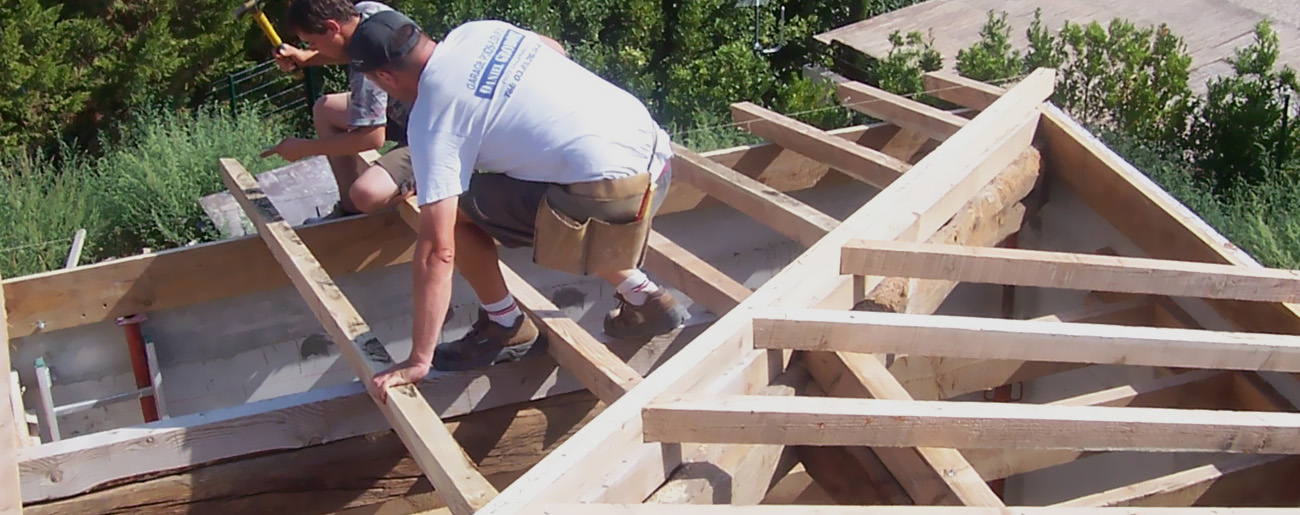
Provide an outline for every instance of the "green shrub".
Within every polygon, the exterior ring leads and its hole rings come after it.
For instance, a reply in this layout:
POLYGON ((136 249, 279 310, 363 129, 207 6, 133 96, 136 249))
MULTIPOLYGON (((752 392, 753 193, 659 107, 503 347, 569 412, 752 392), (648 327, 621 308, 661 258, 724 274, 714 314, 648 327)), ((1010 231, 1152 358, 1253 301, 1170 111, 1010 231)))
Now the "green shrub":
POLYGON ((1300 102, 1291 105, 1300 93, 1296 72, 1288 66, 1278 70, 1276 64, 1279 53, 1279 39, 1265 20, 1256 26, 1254 43, 1238 50, 1228 61, 1235 71, 1232 76, 1215 78, 1208 83, 1206 98, 1193 124, 1187 147, 1218 193, 1226 193, 1237 180, 1260 185, 1272 174, 1281 173, 1296 162, 1295 144, 1300 137, 1300 102))
POLYGON ((286 164, 280 158, 260 159, 258 153, 287 133, 282 123, 265 117, 255 106, 248 106, 236 119, 214 108, 182 113, 159 107, 142 111, 134 121, 121 128, 125 140, 108 148, 102 157, 86 158, 66 146, 58 158, 31 158, 29 154, 11 151, 1 158, 0 216, 8 223, 0 243, 0 272, 9 277, 63 267, 71 237, 79 227, 88 230, 82 263, 139 253, 142 247, 161 249, 220 238, 197 202, 199 197, 225 189, 218 170, 218 158, 234 157, 255 173, 286 164))
POLYGON ((959 50, 956 59, 956 71, 963 76, 982 81, 993 83, 1018 76, 1021 72, 1024 65, 1020 53, 1012 48, 1010 41, 1010 26, 1006 21, 1007 13, 1003 12, 999 18, 990 9, 987 20, 980 30, 981 39, 970 48, 959 50))
POLYGON ((911 31, 904 35, 899 31, 895 31, 888 36, 892 47, 887 55, 876 63, 872 71, 881 89, 901 95, 919 95, 925 90, 923 76, 925 72, 942 69, 942 56, 933 46, 933 38, 926 39, 920 31, 911 31))

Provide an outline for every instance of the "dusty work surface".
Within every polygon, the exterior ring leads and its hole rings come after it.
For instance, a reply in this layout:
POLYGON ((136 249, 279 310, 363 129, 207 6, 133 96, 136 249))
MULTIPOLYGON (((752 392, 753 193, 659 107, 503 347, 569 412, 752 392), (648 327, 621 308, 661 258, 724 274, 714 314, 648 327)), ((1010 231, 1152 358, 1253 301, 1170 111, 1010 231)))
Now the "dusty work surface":
POLYGON ((1269 19, 1280 40, 1280 61, 1300 69, 1300 0, 1162 0, 1138 2, 1128 0, 930 0, 925 2, 823 33, 815 37, 827 44, 836 41, 872 56, 881 57, 889 52, 888 35, 894 31, 922 30, 933 37, 935 48, 943 54, 945 69, 955 67, 957 52, 979 41, 979 29, 986 21, 988 11, 1006 12, 1015 48, 1023 52, 1029 43, 1024 33, 1033 20, 1035 9, 1041 8, 1044 24, 1056 34, 1067 20, 1076 23, 1099 22, 1104 26, 1117 17, 1129 20, 1140 28, 1166 23, 1175 34, 1182 37, 1193 60, 1191 83, 1194 91, 1203 92, 1205 84, 1210 78, 1231 73, 1231 68, 1224 60, 1237 49, 1252 43, 1254 26, 1262 19, 1269 19))

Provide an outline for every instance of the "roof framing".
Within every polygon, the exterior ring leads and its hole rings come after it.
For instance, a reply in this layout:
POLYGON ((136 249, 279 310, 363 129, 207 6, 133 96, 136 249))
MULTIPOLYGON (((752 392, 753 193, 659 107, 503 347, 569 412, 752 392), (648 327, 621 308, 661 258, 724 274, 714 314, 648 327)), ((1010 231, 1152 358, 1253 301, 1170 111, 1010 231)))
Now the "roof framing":
MULTIPOLYGON (((1039 68, 1007 91, 943 73, 926 75, 931 94, 980 111, 970 120, 853 82, 839 86, 844 105, 887 120, 902 128, 879 152, 856 144, 861 130, 824 131, 745 102, 731 106, 738 125, 800 155, 811 171, 792 180, 805 185, 824 179, 826 164, 881 190, 842 222, 784 193, 793 188, 741 170, 743 156, 731 161, 677 146, 674 164, 686 189, 674 191, 665 212, 698 205, 706 195, 731 206, 806 247, 806 252, 753 292, 658 233, 653 233, 646 266, 721 317, 649 374, 582 329, 509 267, 501 265, 511 290, 548 335, 553 360, 608 407, 524 474, 499 491, 482 476, 416 386, 393 389, 390 404, 379 407, 453 513, 826 513, 830 514, 1003 513, 1004 503, 987 482, 1080 459, 1097 450, 1147 450, 1240 453, 1208 470, 1204 466, 1044 508, 1015 508, 1015 512, 1068 515, 1095 506, 1163 502, 1186 505, 1179 495, 1271 467, 1295 467, 1288 457, 1300 448, 1300 415, 1265 411, 1295 411, 1300 397, 1293 338, 1252 332, 1300 333, 1295 305, 1296 273, 1260 268, 1048 103, 1056 71, 1039 68), (993 248, 1018 230, 1027 213, 1023 200, 1038 180, 1037 144, 1057 176, 1153 258, 1120 258, 993 248), (802 445, 828 448, 869 476, 887 501, 915 507, 659 506, 664 503, 707 503, 717 496, 715 481, 743 482, 726 499, 735 505, 755 504, 796 459, 802 445), (1023 322, 932 315, 960 281, 1146 294, 1081 312, 1023 322), (1168 375, 1041 405, 971 404, 944 398, 1005 384, 1011 374, 1039 378, 1091 362, 1155 365, 1168 375), (1205 412, 1165 406, 1190 392, 1240 388, 1258 395, 1259 383, 1272 384, 1290 406, 1266 400, 1211 422, 1205 412), (1183 327, 1139 327, 1163 315, 1177 325, 1179 308, 1166 295, 1199 296, 1243 330, 1232 332, 1183 327), (901 376, 950 374, 928 356, 951 358, 978 368, 948 390, 910 391, 901 376), (926 139, 943 141, 914 165, 907 164, 926 139), (888 352, 909 363, 891 371, 888 352), (1013 446, 1026 452, 992 453, 1013 446)), ((389 358, 330 278, 334 274, 409 261, 417 209, 411 200, 396 212, 297 231, 284 223, 237 161, 222 160, 224 179, 259 231, 268 261, 286 274, 246 273, 206 294, 187 289, 218 274, 193 274, 184 291, 158 281, 188 278, 196 262, 157 255, 90 267, 95 274, 46 274, 43 291, 32 281, 3 283, 39 296, 16 308, 19 334, 86 323, 126 312, 177 305, 293 283, 365 383, 389 358), (88 278, 120 286, 74 301, 67 297, 88 278), (50 305, 75 305, 81 313, 48 314, 50 305), (355 237, 381 233, 368 248, 355 237)), ((189 253, 215 263, 232 252, 258 255, 248 239, 189 253)), ((1118 508, 1088 513, 1173 513, 1165 509, 1118 508)), ((1213 513, 1273 513, 1263 509, 1230 508, 1213 513)), ((6 470, 14 452, 0 448, 6 470)))

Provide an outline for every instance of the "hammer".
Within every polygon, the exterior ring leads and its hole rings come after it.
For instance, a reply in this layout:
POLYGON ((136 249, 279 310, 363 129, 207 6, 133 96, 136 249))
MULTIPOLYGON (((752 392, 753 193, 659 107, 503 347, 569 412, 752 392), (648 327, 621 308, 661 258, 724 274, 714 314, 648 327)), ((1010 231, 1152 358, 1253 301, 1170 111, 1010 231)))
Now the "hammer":
MULTIPOLYGON (((247 13, 251 13, 255 21, 274 47, 278 48, 282 46, 283 42, 260 7, 267 0, 246 0, 234 10, 233 14, 235 18, 242 16, 247 13)), ((295 79, 302 79, 302 72, 299 70, 294 70, 293 75, 295 79)))

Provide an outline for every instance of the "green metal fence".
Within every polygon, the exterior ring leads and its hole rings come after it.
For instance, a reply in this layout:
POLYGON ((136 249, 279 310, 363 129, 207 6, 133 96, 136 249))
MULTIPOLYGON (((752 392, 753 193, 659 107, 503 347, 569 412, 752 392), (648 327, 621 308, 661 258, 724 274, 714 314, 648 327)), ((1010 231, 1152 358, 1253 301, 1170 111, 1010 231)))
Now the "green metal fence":
POLYGON ((244 104, 264 102, 270 105, 270 114, 274 116, 304 113, 310 119, 311 107, 328 85, 346 84, 346 72, 341 66, 309 67, 302 70, 302 79, 295 79, 293 75, 280 70, 272 59, 246 69, 236 72, 212 83, 207 101, 227 104, 233 116, 238 113, 244 104))

